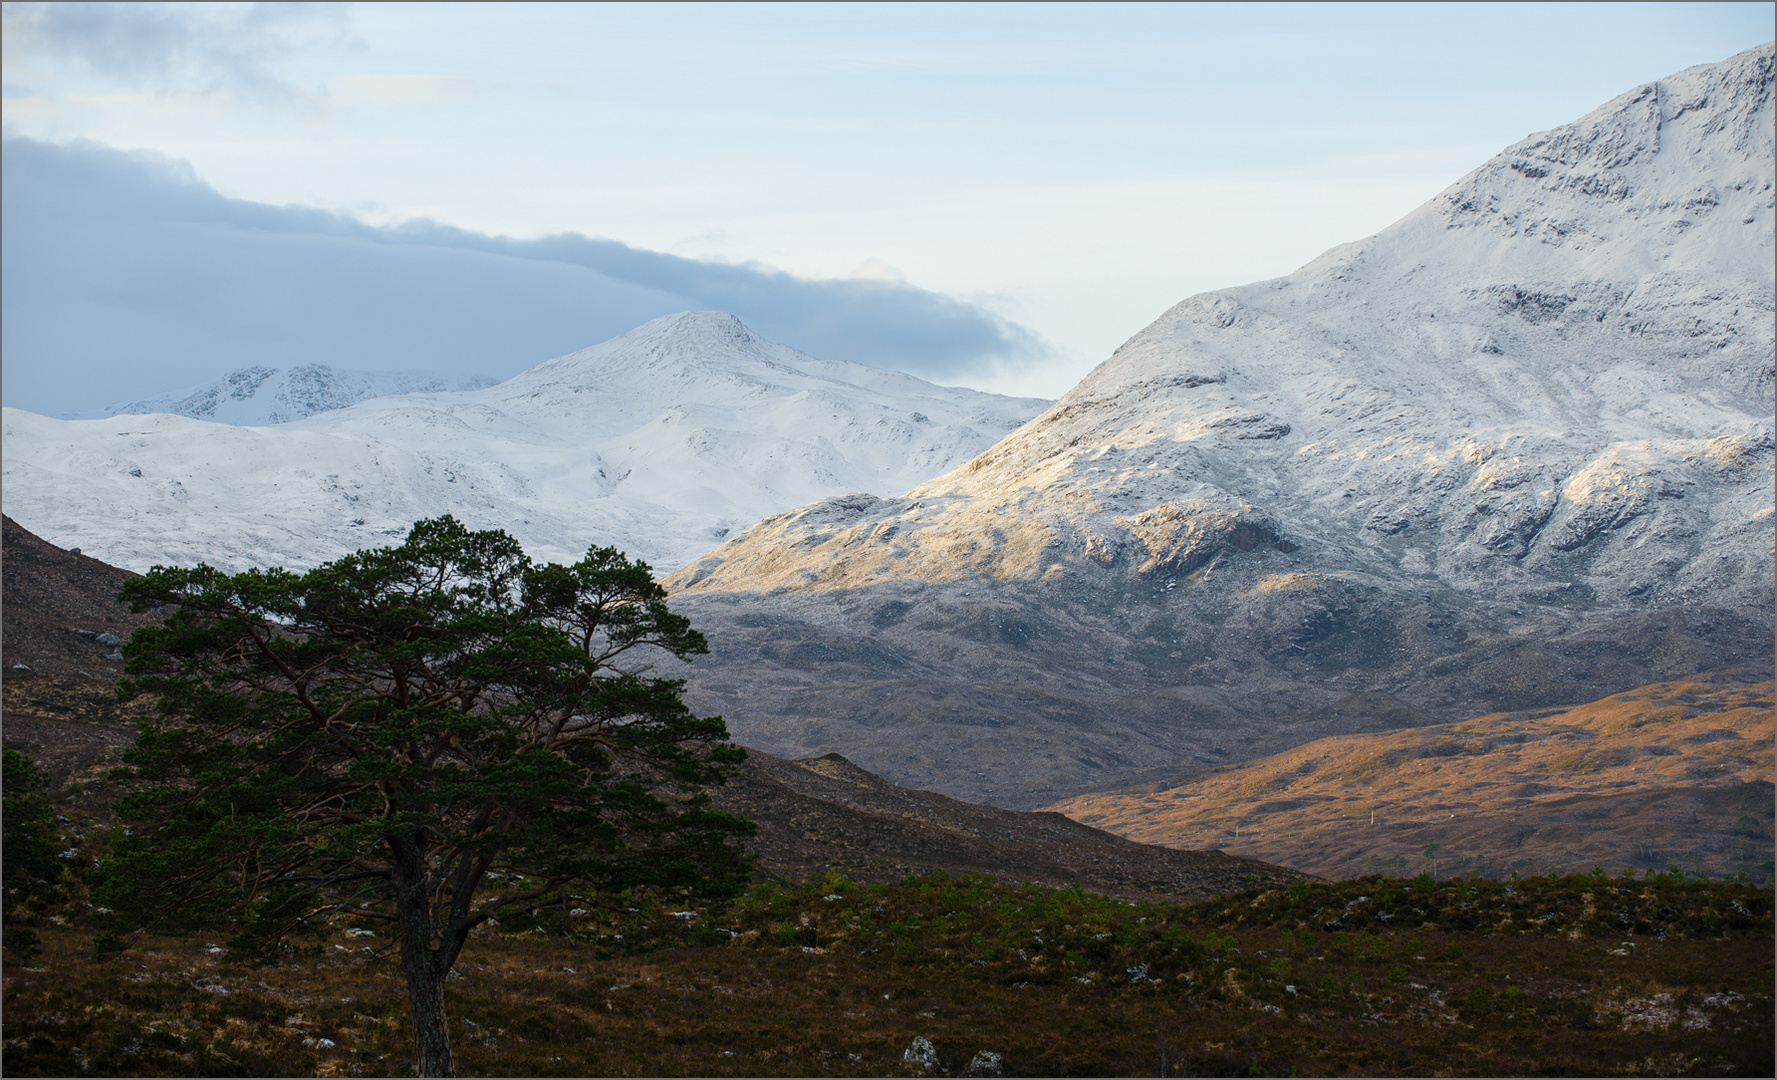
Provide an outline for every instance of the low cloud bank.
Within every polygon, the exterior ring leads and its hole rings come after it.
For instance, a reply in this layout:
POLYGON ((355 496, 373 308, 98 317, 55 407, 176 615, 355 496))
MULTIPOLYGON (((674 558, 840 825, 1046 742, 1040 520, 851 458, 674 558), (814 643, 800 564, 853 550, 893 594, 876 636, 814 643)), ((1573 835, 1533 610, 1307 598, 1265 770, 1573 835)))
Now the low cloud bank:
POLYGON ((569 233, 527 241, 480 234, 425 220, 382 229, 333 212, 225 198, 200 180, 185 162, 82 142, 67 145, 9 137, 0 156, 0 300, 5 404, 51 414, 91 413, 113 402, 165 393, 252 363, 280 367, 311 363, 372 370, 419 369, 455 378, 478 374, 504 378, 543 360, 604 340, 659 315, 696 308, 729 310, 761 334, 818 356, 858 361, 952 383, 1036 358, 1044 351, 1031 333, 974 305, 908 285, 872 280, 806 280, 758 266, 702 262, 569 233))

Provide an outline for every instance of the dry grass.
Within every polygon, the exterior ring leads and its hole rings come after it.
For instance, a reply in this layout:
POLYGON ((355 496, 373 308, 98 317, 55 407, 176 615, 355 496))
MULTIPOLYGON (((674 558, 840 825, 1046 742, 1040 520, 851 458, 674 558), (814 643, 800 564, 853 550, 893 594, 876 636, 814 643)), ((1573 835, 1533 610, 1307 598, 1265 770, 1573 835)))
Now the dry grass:
POLYGON ((1391 867, 1413 873, 1433 866, 1444 875, 1474 869, 1489 874, 1675 866, 1715 874, 1746 872, 1763 881, 1772 873, 1773 843, 1769 782, 1777 765, 1773 683, 1745 684, 1702 678, 1651 685, 1568 710, 1488 715, 1464 722, 1385 733, 1327 738, 1266 758, 1214 770, 1165 791, 1140 790, 1082 795, 1050 806, 1079 821, 1141 842, 1190 849, 1216 848, 1324 876, 1350 876, 1391 867), (1441 850, 1429 859, 1423 850, 1435 842, 1441 850))
MULTIPOLYGON (((670 897, 632 897, 612 911, 503 929, 471 943, 447 1002, 464 1075, 908 1075, 900 1055, 916 1035, 936 1044, 946 1074, 960 1074, 976 1050, 998 1051, 1011 1075, 1154 1075, 1165 1051, 1168 1075, 1633 1074, 1769 1075, 1773 1064, 1771 893, 1746 886, 1582 877, 1502 882, 1358 881, 1255 892, 1192 906, 1132 905, 1081 892, 938 877, 892 886, 859 886, 834 876, 793 889, 765 886, 729 908, 674 916, 670 897)), ((44 927, 45 955, 6 970, 4 1066, 8 1075, 402 1075, 409 1060, 403 983, 378 941, 340 924, 300 955, 266 967, 232 963, 203 940, 146 942, 119 960, 93 961, 89 933, 74 925, 44 927)))

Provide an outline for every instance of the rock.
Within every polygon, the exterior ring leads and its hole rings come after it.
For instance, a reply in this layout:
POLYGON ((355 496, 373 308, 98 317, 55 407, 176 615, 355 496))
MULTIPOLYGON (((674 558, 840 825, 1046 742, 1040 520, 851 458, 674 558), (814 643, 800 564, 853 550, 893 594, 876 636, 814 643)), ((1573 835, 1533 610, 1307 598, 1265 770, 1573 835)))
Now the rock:
POLYGON ((965 1075, 973 1077, 997 1077, 1002 1075, 1003 1069, 1003 1056, 996 1052, 982 1050, 977 1052, 971 1060, 965 1075))
POLYGON ((903 1052, 903 1062, 929 1072, 939 1068, 939 1058, 935 1047, 929 1040, 921 1036, 913 1039, 911 1045, 903 1052))
POLYGON ((121 644, 123 639, 115 633, 106 632, 98 634, 95 639, 98 644, 115 646, 121 644))

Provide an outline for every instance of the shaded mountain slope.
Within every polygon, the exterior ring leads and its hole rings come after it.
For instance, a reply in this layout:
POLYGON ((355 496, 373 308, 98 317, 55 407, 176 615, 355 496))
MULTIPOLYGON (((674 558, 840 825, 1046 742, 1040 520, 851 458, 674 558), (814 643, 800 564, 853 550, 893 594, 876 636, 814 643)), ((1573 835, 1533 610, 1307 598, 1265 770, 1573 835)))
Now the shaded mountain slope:
POLYGON ((940 869, 950 874, 987 873, 1009 881, 1028 881, 1058 887, 1075 886, 1129 900, 1192 899, 1293 881, 1296 875, 1270 864, 1213 851, 1185 851, 1130 841, 1055 813, 1012 811, 966 803, 931 792, 899 788, 835 755, 795 762, 752 751, 741 775, 718 792, 717 805, 755 820, 761 829, 750 845, 767 874, 792 880, 817 877, 831 868, 856 881, 888 883, 940 869))
POLYGON ((116 646, 138 627, 152 621, 151 615, 134 615, 115 598, 124 580, 136 575, 86 555, 49 544, 8 517, 0 518, 0 574, 4 574, 4 598, 0 605, 0 651, 8 674, 21 664, 39 673, 88 673, 115 675, 121 668, 116 646))

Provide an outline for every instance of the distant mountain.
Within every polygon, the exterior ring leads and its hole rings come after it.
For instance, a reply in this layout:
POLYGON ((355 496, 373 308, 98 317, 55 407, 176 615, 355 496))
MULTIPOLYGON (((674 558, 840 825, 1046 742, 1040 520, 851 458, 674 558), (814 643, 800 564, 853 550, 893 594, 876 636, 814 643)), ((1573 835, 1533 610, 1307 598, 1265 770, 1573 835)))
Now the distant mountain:
POLYGON ((1330 251, 1287 277, 1187 298, 1138 334, 1051 408, 976 458, 898 498, 838 495, 761 522, 668 580, 725 652, 694 676, 692 691, 753 744, 792 757, 835 751, 898 782, 1021 806, 1199 764, 1271 753, 1323 735, 1600 698, 1629 687, 1772 656, 1775 265, 1772 49, 1770 45, 1631 90, 1578 121, 1513 145, 1380 234, 1330 251))
MULTIPOLYGON (((47 539, 139 571, 155 563, 306 566, 403 535, 413 520, 448 512, 477 527, 506 527, 540 558, 574 559, 591 544, 612 544, 665 570, 677 567, 733 530, 818 497, 853 490, 896 493, 968 459, 1047 406, 1047 402, 938 386, 898 372, 815 358, 764 340, 724 312, 695 312, 663 317, 600 345, 541 364, 503 383, 477 390, 420 392, 378 397, 268 427, 244 427, 161 413, 64 422, 13 409, 4 410, 4 512, 47 539)), ((301 380, 268 376, 242 402, 243 411, 289 400, 307 408, 330 399, 301 391, 301 380)))
POLYGON ((284 369, 256 366, 238 369, 211 383, 154 398, 110 406, 101 412, 105 416, 165 413, 238 425, 265 425, 285 423, 385 395, 477 388, 494 384, 492 378, 476 377, 454 382, 422 372, 343 371, 317 364, 284 369))

